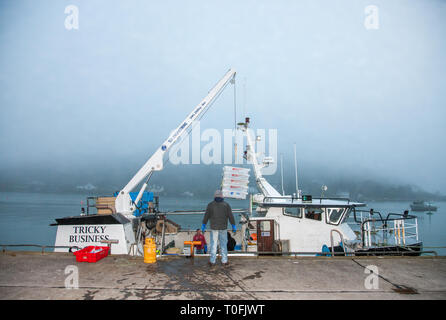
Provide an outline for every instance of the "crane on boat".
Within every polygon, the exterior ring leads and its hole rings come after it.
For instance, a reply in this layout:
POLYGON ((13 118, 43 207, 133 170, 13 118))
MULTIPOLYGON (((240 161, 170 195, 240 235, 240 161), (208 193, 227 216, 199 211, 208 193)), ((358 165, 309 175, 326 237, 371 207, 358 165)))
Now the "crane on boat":
POLYGON ((237 73, 232 67, 215 86, 210 90, 206 96, 171 133, 168 137, 147 161, 117 195, 115 202, 116 212, 120 213, 129 218, 134 218, 133 212, 136 210, 151 177, 154 171, 162 171, 164 163, 164 156, 180 137, 185 133, 195 120, 199 119, 208 110, 211 105, 229 83, 234 83, 236 74, 237 73), (134 189, 145 180, 134 202, 129 194, 134 189))

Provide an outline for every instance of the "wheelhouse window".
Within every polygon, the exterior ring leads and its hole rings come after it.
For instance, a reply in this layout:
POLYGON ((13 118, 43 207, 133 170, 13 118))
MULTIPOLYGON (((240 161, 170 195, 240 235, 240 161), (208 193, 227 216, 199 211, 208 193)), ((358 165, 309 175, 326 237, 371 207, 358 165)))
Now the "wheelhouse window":
POLYGON ((323 210, 320 208, 305 208, 305 218, 314 220, 321 221, 323 210))
POLYGON ((348 209, 347 207, 346 212, 343 217, 341 223, 343 223, 347 221, 352 211, 353 211, 351 207, 349 208, 348 209))
POLYGON ((300 218, 302 218, 302 209, 297 207, 286 207, 288 208, 284 208, 284 214, 290 216, 300 218))
POLYGON ((333 224, 339 224, 340 221, 345 210, 345 208, 330 208, 328 209, 327 210, 327 219, 328 223, 333 224))

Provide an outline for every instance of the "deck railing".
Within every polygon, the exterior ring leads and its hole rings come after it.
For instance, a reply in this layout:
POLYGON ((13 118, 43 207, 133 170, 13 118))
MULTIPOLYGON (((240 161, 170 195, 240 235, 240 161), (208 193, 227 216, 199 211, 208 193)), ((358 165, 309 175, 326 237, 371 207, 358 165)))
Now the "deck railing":
POLYGON ((6 253, 6 248, 9 247, 26 247, 39 248, 41 249, 41 253, 45 253, 45 249, 63 248, 71 250, 71 249, 75 249, 77 250, 81 249, 80 247, 76 246, 58 246, 48 245, 28 244, 0 244, 0 247, 2 247, 2 252, 6 253))
MULTIPOLYGON (((263 203, 266 204, 273 203, 275 199, 276 200, 291 200, 291 204, 298 200, 302 200, 302 198, 299 198, 291 196, 269 196, 271 197, 266 197, 263 199, 263 203)), ((343 201, 347 203, 348 204, 350 204, 350 200, 349 198, 331 197, 312 197, 312 200, 307 203, 310 204, 318 204, 316 203, 322 204, 322 200, 328 200, 343 201)))
POLYGON ((353 221, 348 221, 349 225, 355 230, 355 226, 359 228, 360 238, 362 245, 367 248, 368 247, 381 246, 414 244, 419 242, 418 226, 417 217, 409 214, 390 213, 384 218, 380 212, 376 211, 356 210, 354 207, 353 212, 353 221))

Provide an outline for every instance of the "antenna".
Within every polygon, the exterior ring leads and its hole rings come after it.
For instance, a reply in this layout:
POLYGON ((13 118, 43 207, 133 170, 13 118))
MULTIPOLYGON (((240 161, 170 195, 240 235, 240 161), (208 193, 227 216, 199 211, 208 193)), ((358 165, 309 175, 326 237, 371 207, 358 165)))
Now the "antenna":
POLYGON ((324 192, 328 190, 328 187, 326 185, 322 185, 321 190, 322 190, 321 195, 321 200, 323 197, 324 192))
POLYGON ((243 99, 244 97, 243 104, 243 117, 246 117, 246 112, 247 96, 246 87, 247 79, 248 78, 244 77, 243 86, 243 95, 244 93, 243 99))
POLYGON ((299 194, 298 181, 297 166, 297 162, 296 147, 296 143, 294 143, 294 153, 295 167, 295 171, 296 187, 296 193, 298 198, 299 198, 299 194))
POLYGON ((282 193, 283 197, 285 195, 284 190, 283 175, 283 154, 281 154, 281 179, 282 189, 282 193))

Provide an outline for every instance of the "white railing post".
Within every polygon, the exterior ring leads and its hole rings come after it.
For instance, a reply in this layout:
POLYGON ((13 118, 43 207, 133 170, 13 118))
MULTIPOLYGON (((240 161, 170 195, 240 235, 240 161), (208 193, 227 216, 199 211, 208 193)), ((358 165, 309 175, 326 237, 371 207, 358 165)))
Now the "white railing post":
POLYGON ((398 221, 394 220, 394 237, 396 246, 398 244, 397 233, 397 222, 398 221))
POLYGON ((418 228, 417 217, 415 220, 415 225, 416 239, 417 243, 419 241, 418 234, 418 228))

